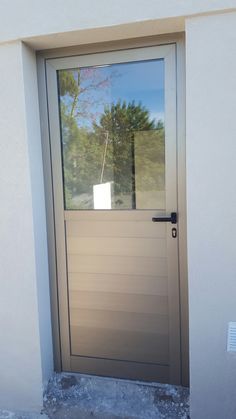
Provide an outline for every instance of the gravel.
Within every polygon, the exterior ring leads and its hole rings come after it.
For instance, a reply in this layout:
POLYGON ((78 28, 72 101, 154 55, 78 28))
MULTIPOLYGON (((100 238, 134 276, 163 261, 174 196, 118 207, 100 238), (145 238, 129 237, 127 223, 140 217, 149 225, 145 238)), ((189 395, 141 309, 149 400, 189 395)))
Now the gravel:
POLYGON ((68 374, 64 373, 60 374, 55 373, 49 382, 44 395, 44 407, 42 411, 38 413, 31 413, 23 412, 19 413, 6 410, 0 410, 0 419, 92 419, 189 419, 189 389, 182 387, 163 384, 149 383, 75 374, 68 374))

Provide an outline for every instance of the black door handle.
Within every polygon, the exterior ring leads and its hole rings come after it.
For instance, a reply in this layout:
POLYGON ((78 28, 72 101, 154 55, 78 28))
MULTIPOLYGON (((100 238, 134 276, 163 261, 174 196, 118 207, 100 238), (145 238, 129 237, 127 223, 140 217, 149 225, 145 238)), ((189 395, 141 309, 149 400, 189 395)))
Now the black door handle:
POLYGON ((172 224, 176 224, 177 222, 177 213, 175 212, 171 212, 170 216, 166 216, 154 217, 152 219, 153 222, 171 222, 172 224))

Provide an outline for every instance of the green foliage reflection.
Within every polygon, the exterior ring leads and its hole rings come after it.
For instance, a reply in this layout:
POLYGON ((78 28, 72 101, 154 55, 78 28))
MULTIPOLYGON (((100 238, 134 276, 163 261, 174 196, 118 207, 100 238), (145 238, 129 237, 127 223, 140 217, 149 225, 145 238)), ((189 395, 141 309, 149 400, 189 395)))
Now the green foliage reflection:
POLYGON ((99 99, 97 91, 107 85, 109 79, 96 78, 91 69, 89 83, 81 85, 81 70, 65 70, 59 71, 59 83, 61 130, 63 157, 63 168, 66 209, 93 209, 93 185, 112 181, 113 187, 113 194, 112 209, 149 208, 149 202, 140 203, 145 199, 149 200, 148 196, 154 196, 154 200, 158 201, 158 192, 163 192, 165 185, 164 171, 165 166, 164 124, 150 118, 149 112, 141 103, 118 101, 109 105, 104 105, 103 112, 98 115, 95 113, 96 108, 93 102, 99 99))

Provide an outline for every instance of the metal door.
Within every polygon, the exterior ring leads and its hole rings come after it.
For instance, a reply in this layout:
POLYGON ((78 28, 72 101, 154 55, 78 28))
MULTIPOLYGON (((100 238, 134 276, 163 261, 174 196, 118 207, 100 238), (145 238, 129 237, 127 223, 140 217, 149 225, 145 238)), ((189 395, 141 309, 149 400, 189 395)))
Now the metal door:
POLYGON ((177 201, 176 132, 176 68, 175 45, 162 46, 47 60, 46 67, 54 201, 57 259, 60 331, 63 370, 101 375, 175 383, 180 383, 180 329, 179 306, 178 238, 177 201))

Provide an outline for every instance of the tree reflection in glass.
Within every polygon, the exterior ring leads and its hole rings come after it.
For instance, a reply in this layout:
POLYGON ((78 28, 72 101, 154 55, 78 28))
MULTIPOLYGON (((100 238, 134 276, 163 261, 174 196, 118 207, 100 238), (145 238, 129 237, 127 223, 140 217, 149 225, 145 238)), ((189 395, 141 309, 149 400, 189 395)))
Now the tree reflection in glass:
POLYGON ((65 209, 165 209, 165 144, 164 121, 164 60, 153 60, 132 63, 58 71, 61 136, 63 156, 64 196, 65 209))

